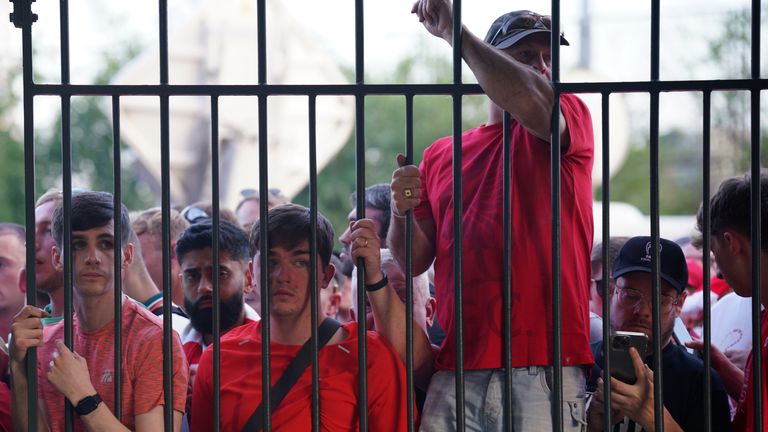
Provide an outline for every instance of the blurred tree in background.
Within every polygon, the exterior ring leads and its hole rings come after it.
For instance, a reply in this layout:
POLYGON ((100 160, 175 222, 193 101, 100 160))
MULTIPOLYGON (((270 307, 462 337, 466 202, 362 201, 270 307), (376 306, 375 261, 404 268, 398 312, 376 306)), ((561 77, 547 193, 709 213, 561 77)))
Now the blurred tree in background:
MULTIPOLYGON (((661 213, 671 215, 688 215, 695 214, 701 202, 703 175, 703 138, 700 125, 686 130, 673 130, 661 135, 659 140, 660 182, 659 200, 661 213)), ((751 128, 749 91, 721 91, 712 93, 711 120, 711 192, 715 189, 723 179, 750 170, 750 132, 751 128)), ((710 42, 708 56, 699 62, 704 66, 715 68, 724 79, 746 79, 750 77, 751 11, 746 9, 726 13, 723 20, 724 32, 710 42)), ((645 214, 650 214, 650 144, 646 133, 643 143, 636 142, 639 134, 634 133, 635 142, 630 145, 630 151, 621 169, 614 174, 610 186, 611 200, 626 202, 635 206, 645 214)), ((763 109, 760 124, 761 130, 761 165, 765 167, 768 160, 768 120, 763 109)), ((702 97, 700 92, 690 93, 701 104, 702 97)), ((600 199, 603 189, 598 187, 594 194, 596 199, 600 199)), ((762 16, 765 22, 765 12, 762 16)))
MULTIPOLYGON (((396 157, 398 153, 405 154, 405 121, 405 96, 366 96, 365 101, 365 168, 366 186, 390 182, 392 173, 397 166, 396 157)), ((336 231, 337 237, 346 229, 348 213, 353 206, 349 196, 356 188, 356 162, 355 139, 354 132, 341 151, 318 175, 318 210, 329 218, 336 231)), ((447 96, 420 96, 413 99, 413 139, 414 163, 420 163, 425 148, 438 138, 452 134, 452 99, 447 96)), ((412 55, 401 60, 389 74, 382 76, 372 76, 368 82, 385 83, 409 83, 418 82, 441 83, 452 82, 451 61, 422 49, 416 49, 412 55)), ((463 98, 463 130, 485 122, 487 118, 486 98, 482 96, 468 96, 463 98)), ((309 185, 292 200, 303 205, 309 205, 309 185)), ((354 75, 348 70, 349 77, 354 75)))

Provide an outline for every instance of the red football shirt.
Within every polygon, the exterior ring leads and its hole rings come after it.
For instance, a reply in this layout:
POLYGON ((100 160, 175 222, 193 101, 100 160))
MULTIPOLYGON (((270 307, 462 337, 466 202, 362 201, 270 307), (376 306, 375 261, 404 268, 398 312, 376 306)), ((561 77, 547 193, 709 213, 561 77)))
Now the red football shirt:
MULTIPOLYGON (((261 321, 249 323, 231 330, 221 339, 220 374, 221 431, 239 432, 261 402, 261 321)), ((358 351, 357 324, 348 322, 342 326, 349 336, 343 342, 326 346, 319 352, 319 387, 320 426, 322 431, 358 431, 358 351)), ((407 402, 406 383, 404 367, 394 351, 373 332, 368 332, 367 342, 368 378, 368 410, 369 428, 373 431, 401 431, 407 429, 406 406, 407 402)), ((272 414, 273 430, 298 431, 311 430, 311 398, 312 390, 311 367, 308 367, 272 414)), ((193 395, 191 430, 195 432, 207 432, 213 429, 213 379, 212 373, 213 351, 208 347, 200 360, 193 395)), ((301 347, 270 343, 271 381, 273 386, 301 347)))
MULTIPOLYGON (((463 210, 463 252, 464 362, 465 369, 501 368, 502 364, 502 346, 503 232, 503 125, 499 123, 469 130, 462 134, 463 210)), ((511 316, 512 366, 553 365, 551 210, 550 144, 534 136, 513 119, 510 126, 511 150, 511 253, 512 311, 511 316)), ((590 278, 590 255, 593 235, 591 174, 593 159, 593 135, 589 110, 575 95, 561 96, 562 113, 567 123, 571 144, 561 158, 561 222, 562 352, 565 365, 591 364, 593 360, 589 345, 588 285, 590 278)), ((436 229, 435 283, 438 305, 438 321, 447 334, 436 360, 437 369, 450 370, 455 368, 455 325, 454 314, 452 137, 444 137, 425 150, 420 168, 422 181, 421 202, 414 211, 416 219, 433 218, 436 229)))
MULTIPOLYGON (((733 430, 736 432, 753 432, 754 402, 752 366, 754 367, 752 354, 749 355, 745 370, 745 381, 736 413, 733 419, 733 430)), ((768 430, 768 314, 763 310, 761 319, 762 351, 762 368, 761 375, 762 381, 761 385, 762 393, 762 412, 763 416, 762 425, 763 430, 768 430)))

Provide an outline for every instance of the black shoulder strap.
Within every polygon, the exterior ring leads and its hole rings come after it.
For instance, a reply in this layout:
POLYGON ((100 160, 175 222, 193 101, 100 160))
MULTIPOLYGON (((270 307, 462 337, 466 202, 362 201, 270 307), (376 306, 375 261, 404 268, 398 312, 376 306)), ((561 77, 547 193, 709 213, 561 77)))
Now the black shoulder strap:
MULTIPOLYGON (((270 412, 274 412, 277 407, 311 362, 311 338, 302 347, 272 388, 270 392, 271 398, 270 402, 271 408, 270 412)), ((326 318, 319 327, 318 332, 318 349, 322 349, 336 332, 341 325, 339 322, 331 318, 326 318)), ((260 404, 242 428, 242 432, 256 432, 262 429, 264 413, 264 405, 260 404)))

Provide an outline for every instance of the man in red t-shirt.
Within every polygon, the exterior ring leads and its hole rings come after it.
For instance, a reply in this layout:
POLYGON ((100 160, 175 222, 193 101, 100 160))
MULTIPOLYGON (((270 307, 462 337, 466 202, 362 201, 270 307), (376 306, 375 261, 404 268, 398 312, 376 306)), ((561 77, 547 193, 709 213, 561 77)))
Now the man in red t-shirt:
MULTIPOLYGON (((319 291, 327 287, 334 274, 334 268, 330 263, 334 234, 330 222, 322 215, 317 215, 317 256, 310 257, 310 209, 294 204, 287 204, 271 209, 268 214, 268 253, 269 330, 271 373, 271 387, 275 384, 299 350, 311 337, 311 288, 319 291), (310 287, 311 260, 316 262, 317 287, 310 287)), ((221 431, 240 431, 262 401, 262 354, 261 321, 247 323, 230 331, 221 340, 220 373, 221 431)), ((337 330, 319 353, 319 419, 321 430, 344 431, 357 430, 359 409, 357 327, 355 323, 345 323, 337 330)), ((367 332, 368 385, 367 406, 369 428, 373 431, 406 431, 407 389, 403 365, 391 347, 373 333, 367 332)), ((311 369, 307 367, 271 415, 273 430, 301 431, 311 430, 312 388, 311 369)), ((193 394, 193 432, 207 432, 213 429, 213 351, 209 348, 204 352, 199 364, 193 394)), ((373 230, 367 230, 364 237, 358 235, 355 240, 359 245, 352 254, 354 258, 365 258, 368 272, 366 283, 376 288, 386 286, 386 279, 378 267, 379 241, 373 230)), ((252 228, 250 245, 255 254, 250 268, 258 281, 260 269, 260 220, 252 228)))
MULTIPOLYGON (((115 260, 119 258, 123 271, 131 263, 133 250, 128 240, 130 229, 127 209, 121 204, 121 232, 114 233, 114 197, 107 192, 81 192, 73 195, 71 202, 71 243, 73 275, 73 300, 75 313, 72 318, 73 350, 64 345, 64 321, 43 327, 42 319, 50 314, 33 306, 26 306, 15 318, 12 331, 11 361, 14 430, 25 431, 28 427, 27 384, 26 355, 29 348, 38 347, 37 375, 39 408, 38 424, 42 430, 61 431, 65 429, 64 398, 74 406, 74 425, 76 431, 160 431, 164 426, 163 349, 163 329, 161 320, 126 296, 122 296, 122 414, 119 420, 115 417, 114 378, 115 260), (113 256, 117 237, 122 249, 119 257, 113 256)), ((187 368, 182 356, 179 338, 174 332, 172 346, 173 424, 176 431, 180 430, 187 385, 187 368)), ((64 209, 60 204, 53 214, 52 235, 56 243, 53 251, 53 264, 59 271, 63 269, 64 209)))
MULTIPOLYGON (((196 369, 203 352, 213 339, 213 286, 215 277, 213 271, 213 253, 212 249, 213 233, 212 221, 208 219, 191 225, 182 232, 176 244, 176 255, 180 269, 179 278, 184 291, 184 304, 190 320, 180 334, 183 348, 190 370, 190 385, 189 403, 191 403, 191 390, 194 386, 196 369)), ((234 328, 259 319, 258 314, 244 303, 244 296, 252 291, 251 274, 249 268, 249 247, 247 234, 237 225, 222 219, 219 226, 219 258, 220 328, 222 335, 234 328)))
MULTIPOLYGON (((721 273, 736 294, 743 297, 752 297, 752 259, 758 259, 761 274, 768 275, 768 175, 765 170, 760 172, 760 202, 761 220, 760 256, 752 257, 750 202, 751 175, 747 174, 726 179, 721 183, 717 192, 710 199, 710 221, 704 221, 703 207, 698 210, 697 221, 699 231, 703 233, 705 224, 710 223, 710 246, 721 273)), ((732 423, 734 432, 750 432, 755 430, 754 417, 753 369, 757 365, 754 361, 755 348, 761 349, 761 362, 757 367, 761 368, 762 429, 768 431, 768 350, 768 317, 764 309, 761 315, 761 345, 754 348, 747 361, 744 373, 713 346, 712 351, 712 365, 719 373, 730 396, 739 401, 736 413, 732 423)), ((760 280, 760 297, 763 308, 768 304, 768 277, 762 276, 760 280)), ((700 349, 700 342, 695 346, 700 349)))
MULTIPOLYGON (((489 123, 462 133, 462 227, 464 358, 466 400, 476 400, 483 408, 467 413, 466 423, 487 431, 483 418, 492 417, 495 427, 503 428, 501 398, 486 396, 503 384, 503 335, 509 331, 512 341, 511 364, 515 368, 513 386, 526 396, 512 401, 514 430, 551 429, 552 397, 545 383, 551 378, 554 344, 552 285, 551 136, 550 123, 555 97, 551 81, 551 18, 528 11, 514 11, 501 16, 493 23, 484 41, 463 27, 461 54, 490 100, 489 123), (503 112, 510 113, 511 173, 510 183, 511 261, 503 263, 504 236, 502 230, 504 194, 503 112), (511 270, 511 329, 503 330, 502 305, 505 267, 511 270), (537 397, 531 397, 528 389, 538 384, 537 397)), ((456 427, 454 377, 457 356, 453 258, 454 229, 452 136, 438 140, 425 150, 421 166, 407 165, 401 154, 391 182, 392 216, 387 244, 403 266, 405 262, 405 213, 412 208, 415 219, 413 234, 413 274, 426 271, 434 259, 438 321, 447 335, 433 363, 438 372, 432 377, 422 420, 422 430, 443 430, 456 427)), ((574 95, 560 95, 559 141, 560 145, 561 265, 563 393, 563 408, 566 429, 580 430, 584 421, 584 366, 593 362, 588 342, 588 285, 590 278, 590 252, 593 238, 591 169, 593 161, 593 137, 590 114, 585 104, 574 95)), ((452 5, 448 0, 419 0, 411 9, 431 34, 453 43, 452 5)), ((404 336, 393 333, 385 335, 396 347, 405 343, 404 336)), ((429 358, 418 354, 429 349, 418 343, 416 358, 429 358)), ((391 319, 400 320, 393 309, 391 319)), ((569 44, 560 34, 560 44, 569 44)))

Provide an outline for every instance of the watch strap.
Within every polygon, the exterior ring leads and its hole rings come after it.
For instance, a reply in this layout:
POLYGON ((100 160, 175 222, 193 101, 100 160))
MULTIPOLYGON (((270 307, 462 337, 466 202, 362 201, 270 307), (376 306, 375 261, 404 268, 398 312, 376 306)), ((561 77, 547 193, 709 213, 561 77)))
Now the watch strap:
POLYGON ((80 400, 75 407, 75 411, 79 416, 83 416, 87 415, 96 410, 98 406, 102 401, 102 399, 98 393, 90 396, 87 396, 80 400))
POLYGON ((382 270, 381 269, 381 273, 383 276, 381 280, 373 284, 366 284, 365 287, 366 291, 371 292, 373 292, 381 289, 388 285, 388 277, 386 273, 382 270))

